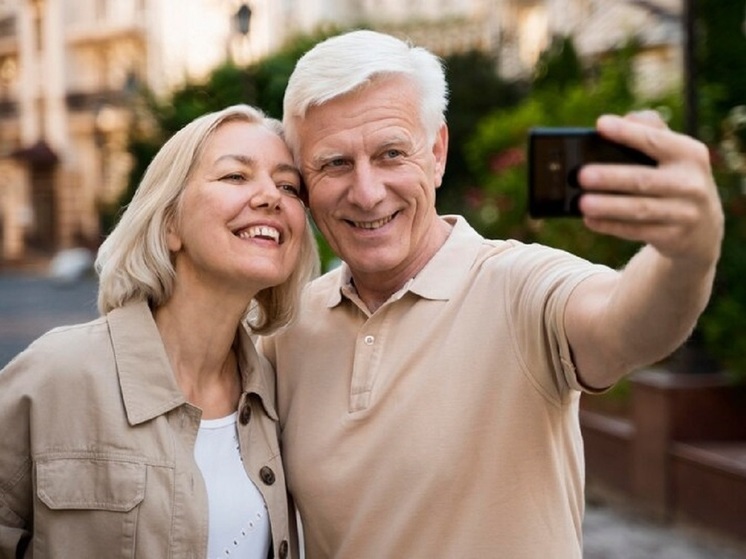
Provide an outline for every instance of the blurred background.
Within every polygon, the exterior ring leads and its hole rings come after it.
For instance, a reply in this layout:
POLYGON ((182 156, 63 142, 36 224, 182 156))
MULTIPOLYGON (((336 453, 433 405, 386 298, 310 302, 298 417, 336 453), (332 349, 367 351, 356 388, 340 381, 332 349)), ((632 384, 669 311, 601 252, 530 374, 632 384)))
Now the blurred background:
MULTIPOLYGON (((95 280, 90 273, 93 254, 131 195, 152 155, 173 132, 202 113, 240 102, 255 104, 279 119, 285 85, 297 58, 317 41, 348 28, 374 28, 427 47, 443 57, 452 91, 448 115, 451 143, 444 187, 438 191, 439 212, 464 214, 484 236, 546 243, 616 267, 622 265, 639 246, 590 234, 575 219, 533 220, 526 214, 526 133, 537 125, 591 126, 601 113, 653 108, 661 112, 673 129, 695 136, 708 145, 726 213, 726 236, 713 299, 689 342, 669 360, 633 376, 603 396, 584 397, 581 419, 585 435, 590 497, 623 502, 663 522, 689 523, 731 538, 746 539, 746 245, 746 2, 739 0, 301 0, 0 0, 0 332, 1 366, 48 327, 95 316, 95 280)), ((336 263, 322 241, 324 267, 336 263)))

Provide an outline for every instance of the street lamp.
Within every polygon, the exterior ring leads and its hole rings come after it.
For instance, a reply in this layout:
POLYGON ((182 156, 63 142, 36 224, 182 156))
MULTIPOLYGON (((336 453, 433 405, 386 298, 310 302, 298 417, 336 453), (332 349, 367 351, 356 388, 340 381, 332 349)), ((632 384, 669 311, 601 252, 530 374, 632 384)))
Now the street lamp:
POLYGON ((234 16, 234 22, 238 32, 245 37, 249 34, 252 11, 247 3, 243 3, 238 9, 234 16))

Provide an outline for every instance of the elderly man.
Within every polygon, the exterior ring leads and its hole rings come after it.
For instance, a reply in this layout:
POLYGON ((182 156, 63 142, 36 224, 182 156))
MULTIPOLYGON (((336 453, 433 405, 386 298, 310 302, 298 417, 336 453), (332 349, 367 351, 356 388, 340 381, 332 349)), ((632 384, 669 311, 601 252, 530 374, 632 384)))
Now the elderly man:
POLYGON ((653 113, 601 117, 596 125, 602 136, 641 150, 658 162, 657 167, 588 165, 578 179, 590 191, 579 201, 586 227, 596 232, 638 241, 646 245, 618 272, 555 249, 507 240, 485 240, 460 217, 437 215, 434 200, 446 167, 449 133, 444 118, 448 90, 440 61, 427 51, 374 31, 355 31, 321 42, 299 61, 286 91, 284 120, 287 138, 307 185, 313 219, 344 264, 313 282, 305 292, 298 322, 262 344, 278 373, 278 402, 289 487, 301 512, 308 558, 581 558, 584 497, 584 462, 577 407, 581 393, 604 390, 633 369, 666 356, 686 339, 709 298, 723 231, 723 216, 704 145, 673 132, 653 113))

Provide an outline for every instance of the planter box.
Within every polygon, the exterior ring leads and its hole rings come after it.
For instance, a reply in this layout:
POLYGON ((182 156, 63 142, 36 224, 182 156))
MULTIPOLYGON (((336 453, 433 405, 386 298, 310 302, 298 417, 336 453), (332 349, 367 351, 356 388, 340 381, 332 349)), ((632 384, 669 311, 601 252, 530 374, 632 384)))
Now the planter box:
POLYGON ((671 505, 676 518, 695 523, 713 530, 737 535, 746 539, 746 441, 727 441, 729 442, 674 443, 671 452, 671 505))
POLYGON ((604 415, 602 404, 582 405, 580 416, 586 451, 586 469, 589 486, 600 485, 627 498, 639 508, 662 520, 687 519, 739 538, 746 538, 746 386, 734 386, 724 375, 675 373, 660 369, 647 369, 630 376, 631 394, 624 415, 604 415))

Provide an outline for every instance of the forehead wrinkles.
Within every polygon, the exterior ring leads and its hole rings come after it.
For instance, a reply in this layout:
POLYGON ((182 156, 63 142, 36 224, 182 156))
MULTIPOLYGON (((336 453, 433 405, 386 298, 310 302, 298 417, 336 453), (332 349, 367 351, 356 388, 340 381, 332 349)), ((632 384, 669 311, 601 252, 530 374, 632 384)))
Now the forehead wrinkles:
POLYGON ((357 132, 366 136, 388 128, 399 128, 406 138, 420 128, 420 115, 417 101, 418 97, 412 85, 397 79, 392 78, 376 82, 377 87, 367 87, 339 97, 319 106, 310 107, 305 118, 300 121, 298 129, 301 136, 301 147, 311 144, 320 144, 332 143, 341 137, 352 136, 357 132))

